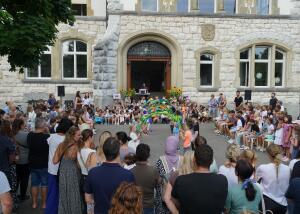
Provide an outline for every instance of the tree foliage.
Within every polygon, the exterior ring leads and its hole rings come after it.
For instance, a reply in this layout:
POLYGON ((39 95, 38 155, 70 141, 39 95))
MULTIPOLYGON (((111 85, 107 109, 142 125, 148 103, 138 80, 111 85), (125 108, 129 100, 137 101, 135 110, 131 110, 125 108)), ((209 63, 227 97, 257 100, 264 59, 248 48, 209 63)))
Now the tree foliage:
POLYGON ((71 0, 0 0, 0 56, 8 55, 8 61, 11 66, 11 70, 15 71, 17 67, 21 67, 20 71, 22 72, 24 68, 32 68, 38 64, 42 53, 47 50, 47 46, 51 46, 54 44, 58 30, 57 26, 60 22, 70 24, 72 25, 74 21, 74 17, 71 8, 71 0))

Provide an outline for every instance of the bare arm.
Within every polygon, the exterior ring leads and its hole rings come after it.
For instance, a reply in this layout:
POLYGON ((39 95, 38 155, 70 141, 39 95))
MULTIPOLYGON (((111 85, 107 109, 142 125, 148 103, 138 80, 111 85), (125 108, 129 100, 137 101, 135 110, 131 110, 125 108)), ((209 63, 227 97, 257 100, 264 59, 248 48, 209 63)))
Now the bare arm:
POLYGON ((0 198, 2 209, 3 214, 10 214, 12 210, 13 202, 11 196, 9 192, 7 192, 2 194, 1 193, 0 198))
POLYGON ((173 201, 171 196, 172 188, 171 184, 169 183, 168 183, 165 191, 164 200, 168 208, 171 212, 173 214, 179 214, 179 213, 173 201))
POLYGON ((97 161, 96 154, 97 156, 96 152, 91 153, 88 157, 88 158, 86 162, 87 167, 90 169, 94 167, 96 167, 97 163, 97 161))

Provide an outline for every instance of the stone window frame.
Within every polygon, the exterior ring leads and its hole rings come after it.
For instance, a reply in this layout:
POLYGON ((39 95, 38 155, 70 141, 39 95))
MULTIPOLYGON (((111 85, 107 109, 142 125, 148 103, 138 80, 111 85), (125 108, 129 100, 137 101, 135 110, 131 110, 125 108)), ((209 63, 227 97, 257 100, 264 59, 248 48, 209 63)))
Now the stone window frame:
POLYGON ((52 52, 52 47, 49 46, 47 51, 44 51, 42 55, 45 54, 51 55, 50 56, 51 62, 50 67, 51 65, 50 73, 50 77, 41 77, 41 66, 39 63, 38 68, 38 76, 36 77, 28 77, 28 68, 25 69, 25 79, 30 80, 51 80, 52 76, 52 60, 53 62, 52 55, 53 55, 52 52))
POLYGON ((220 77, 219 79, 220 70, 221 52, 217 49, 213 47, 204 47, 199 49, 195 51, 196 69, 196 79, 194 84, 198 91, 212 91, 210 92, 218 91, 218 90, 220 86, 220 77), (212 81, 212 86, 201 86, 200 83, 200 56, 205 53, 209 53, 213 55, 213 74, 212 78, 213 82, 212 81))
POLYGON ((289 80, 290 75, 292 71, 292 65, 293 53, 291 48, 284 44, 276 41, 270 40, 258 40, 238 47, 236 53, 237 64, 236 79, 236 87, 240 89, 280 89, 288 87, 287 83, 289 80), (255 50, 256 46, 269 46, 270 50, 270 58, 268 78, 268 86, 255 86, 255 76, 254 78, 255 70, 255 50), (247 50, 250 49, 249 78, 249 86, 240 86, 240 52, 247 50), (285 52, 284 57, 285 59, 283 63, 284 67, 283 68, 283 80, 281 86, 275 86, 275 65, 276 61, 275 56, 277 48, 285 52))
MULTIPOLYGON (((86 74, 86 77, 82 78, 78 78, 77 75, 77 60, 76 56, 79 55, 81 55, 86 56, 87 60, 86 59, 87 65, 88 63, 88 55, 87 48, 88 44, 84 41, 77 39, 67 39, 69 40, 64 40, 62 43, 61 49, 61 53, 62 71, 62 79, 65 80, 87 80, 88 78, 88 70, 86 74), (69 42, 71 42, 69 41, 74 42, 75 46, 74 47, 74 51, 70 52, 68 51, 67 50, 66 55, 73 55, 74 57, 73 61, 74 71, 73 70, 74 77, 65 77, 64 74, 63 65, 64 61, 63 60, 64 52, 63 47, 64 43, 69 42), (77 41, 85 44, 86 46, 86 51, 84 52, 80 51, 82 52, 76 50, 75 47, 77 47, 76 41, 77 43, 77 41)), ((87 69, 88 69, 88 64, 87 67, 87 69)))

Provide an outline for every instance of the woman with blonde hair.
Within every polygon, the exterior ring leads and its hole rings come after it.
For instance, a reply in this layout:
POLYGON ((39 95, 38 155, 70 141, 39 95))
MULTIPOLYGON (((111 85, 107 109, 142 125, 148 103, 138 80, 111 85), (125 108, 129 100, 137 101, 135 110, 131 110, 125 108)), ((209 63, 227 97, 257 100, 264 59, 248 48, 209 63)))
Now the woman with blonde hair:
POLYGON ((143 213, 142 198, 142 191, 139 187, 132 183, 123 182, 116 191, 112 199, 111 206, 110 211, 109 209, 109 214, 139 214, 143 213))
POLYGON ((225 165, 220 166, 219 170, 219 174, 220 174, 224 175, 227 179, 228 183, 228 188, 229 188, 237 184, 238 184, 238 178, 235 172, 235 167, 240 155, 240 149, 238 145, 236 144, 231 144, 227 147, 226 154, 225 153, 227 160, 224 164, 225 165))
POLYGON ((290 173, 289 167, 281 163, 282 155, 282 150, 280 146, 272 144, 267 148, 267 153, 271 161, 272 162, 268 164, 264 164, 260 165, 257 169, 256 176, 262 187, 264 200, 265 202, 266 210, 270 210, 274 213, 279 214, 285 214, 287 209, 287 201, 285 197, 285 194, 288 188, 289 183, 290 173))
POLYGON ((240 155, 239 159, 243 159, 249 162, 254 168, 255 171, 256 161, 257 163, 257 157, 256 153, 253 150, 247 149, 243 151, 242 151, 240 155))
POLYGON ((111 132, 107 131, 103 131, 100 135, 98 143, 96 146, 96 153, 92 153, 87 161, 87 165, 89 169, 90 169, 97 166, 101 165, 106 159, 103 150, 103 145, 107 138, 112 137, 112 136, 111 132))
POLYGON ((178 176, 183 175, 189 174, 194 172, 195 168, 194 159, 194 151, 187 151, 184 155, 181 167, 178 170, 173 172, 170 177, 166 187, 165 190, 165 192, 163 196, 164 197, 164 201, 171 212, 173 214, 179 213, 175 205, 172 201, 171 198, 171 194, 175 181, 178 176))

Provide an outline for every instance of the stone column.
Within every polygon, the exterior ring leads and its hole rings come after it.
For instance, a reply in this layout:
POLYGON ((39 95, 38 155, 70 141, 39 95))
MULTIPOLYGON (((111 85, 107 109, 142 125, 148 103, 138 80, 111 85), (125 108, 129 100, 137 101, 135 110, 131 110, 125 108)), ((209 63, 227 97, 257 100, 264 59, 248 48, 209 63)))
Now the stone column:
POLYGON ((199 10, 198 0, 191 0, 190 4, 191 2, 191 11, 194 12, 198 12, 199 10))

